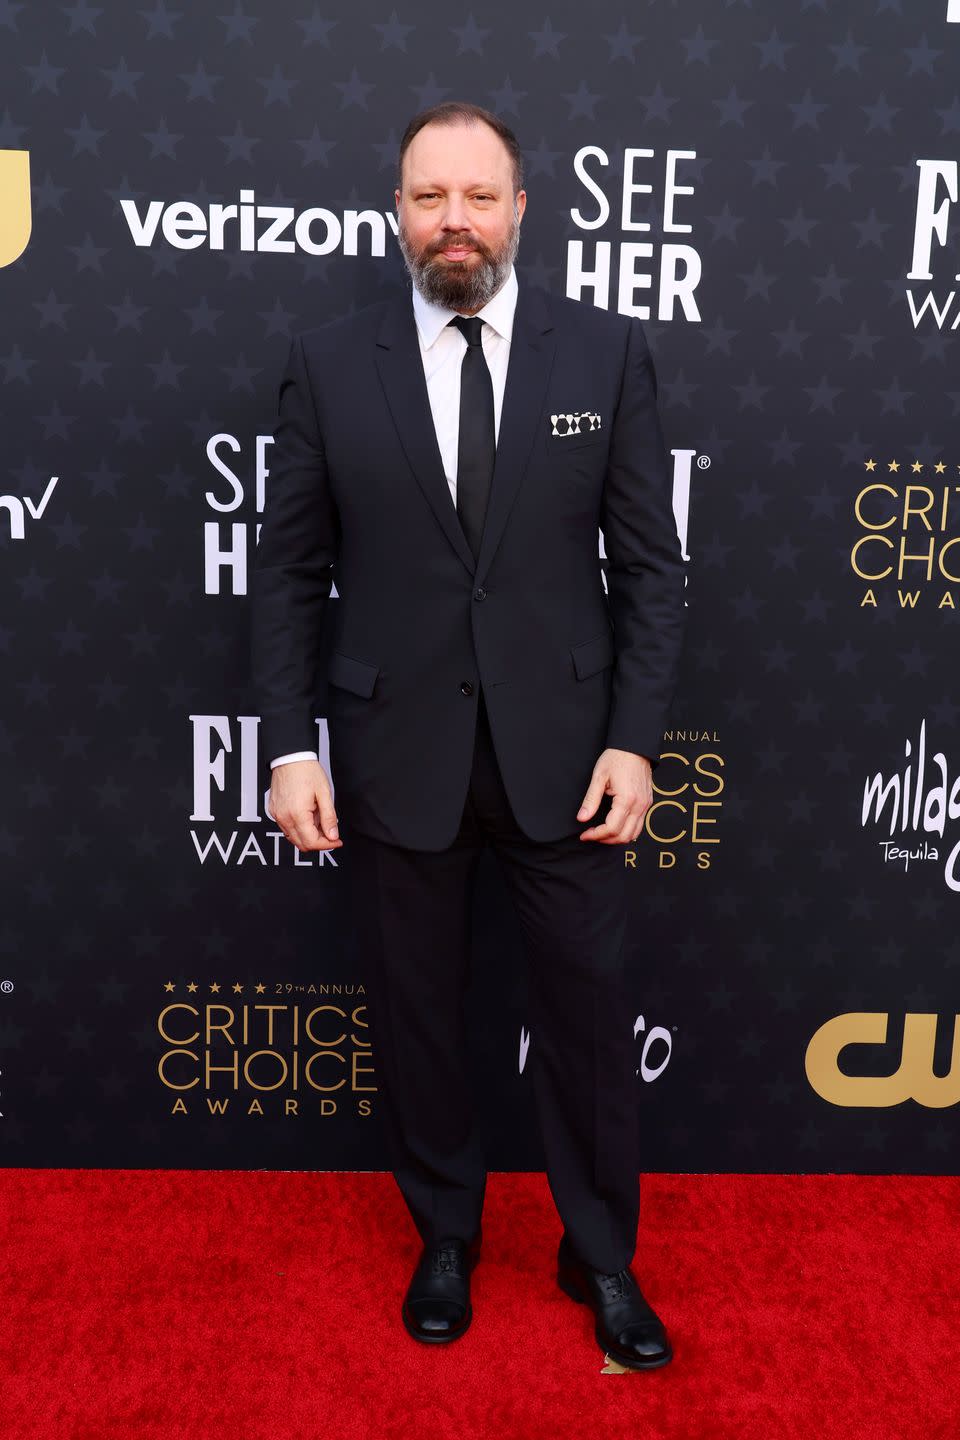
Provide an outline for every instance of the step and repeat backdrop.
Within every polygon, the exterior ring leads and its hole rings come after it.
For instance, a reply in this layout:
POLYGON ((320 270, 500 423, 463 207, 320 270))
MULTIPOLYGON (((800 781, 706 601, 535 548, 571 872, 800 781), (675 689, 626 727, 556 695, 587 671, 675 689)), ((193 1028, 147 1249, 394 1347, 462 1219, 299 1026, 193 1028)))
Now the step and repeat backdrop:
MULTIPOLYGON (((520 281, 643 318, 654 354, 688 576, 688 648, 644 837, 622 855, 633 913, 629 941, 637 1089, 651 1171, 952 1171, 960 1078, 960 704, 955 667, 960 597, 960 197, 960 2, 944 0, 748 0, 483 6, 458 16, 421 0, 376 12, 338 0, 33 4, 0 0, 0 370, 2 413, 0 1155, 5 1165, 383 1168, 386 1162, 362 972, 344 902, 349 854, 298 855, 266 815, 267 763, 248 677, 248 582, 269 480, 277 388, 292 334, 359 308, 406 284, 392 214, 397 142, 411 113, 445 98, 470 98, 504 116, 524 145, 529 201, 518 262, 520 281)), ((493 1168, 541 1165, 531 1093, 523 955, 495 864, 483 868, 476 917, 471 1044, 493 1168)), ((317 695, 317 742, 327 756, 323 693, 317 695)))

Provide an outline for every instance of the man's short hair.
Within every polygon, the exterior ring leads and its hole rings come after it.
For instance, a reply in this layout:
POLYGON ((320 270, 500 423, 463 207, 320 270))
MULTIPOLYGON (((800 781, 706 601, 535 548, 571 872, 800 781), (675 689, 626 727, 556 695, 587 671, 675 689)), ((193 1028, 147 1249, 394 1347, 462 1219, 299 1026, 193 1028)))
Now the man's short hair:
POLYGON ((509 154, 513 170, 513 183, 514 195, 523 188, 523 159, 519 143, 513 131, 498 117, 490 111, 469 102, 447 101, 429 108, 415 115, 408 124, 400 143, 398 159, 398 184, 402 189, 402 168, 404 155, 412 140, 420 130, 431 124, 448 125, 483 123, 493 130, 503 143, 509 154))

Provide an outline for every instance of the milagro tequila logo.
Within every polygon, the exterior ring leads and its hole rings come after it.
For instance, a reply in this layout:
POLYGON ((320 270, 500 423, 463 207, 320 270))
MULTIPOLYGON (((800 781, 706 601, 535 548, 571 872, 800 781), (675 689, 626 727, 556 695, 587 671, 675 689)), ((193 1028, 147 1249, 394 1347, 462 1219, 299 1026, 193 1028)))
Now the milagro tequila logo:
MULTIPOLYGON (((283 836, 268 808, 270 790, 259 790, 260 762, 259 732, 260 716, 190 715, 193 745, 193 805, 190 835, 200 865, 272 868, 290 864, 296 868, 338 868, 333 851, 301 852, 283 836)), ((329 739, 326 719, 316 719, 318 756, 329 777, 329 739)))
MULTIPOLYGON (((948 823, 960 819, 960 776, 951 781, 949 765, 943 751, 938 751, 928 757, 925 718, 921 723, 916 749, 908 738, 903 753, 908 764, 888 777, 879 771, 864 782, 861 823, 864 830, 869 825, 886 828, 889 837, 878 842, 884 863, 900 866, 907 872, 913 863, 940 860, 940 850, 929 836, 944 841, 948 823)), ((944 861, 944 878, 948 889, 960 891, 958 868, 959 838, 946 855, 944 861)))

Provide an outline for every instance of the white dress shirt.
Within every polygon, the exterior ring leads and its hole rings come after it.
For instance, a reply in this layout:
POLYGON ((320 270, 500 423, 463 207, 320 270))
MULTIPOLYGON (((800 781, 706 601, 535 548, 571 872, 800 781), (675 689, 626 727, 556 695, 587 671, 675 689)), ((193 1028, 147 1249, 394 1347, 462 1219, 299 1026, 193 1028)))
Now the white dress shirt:
MULTIPOLYGON (((412 298, 420 351, 433 421, 444 471, 454 505, 456 500, 461 364, 467 345, 465 337, 448 323, 458 312, 428 302, 415 287, 412 298)), ((498 439, 518 289, 515 271, 512 266, 508 277, 498 292, 477 314, 484 322, 481 334, 481 343, 493 386, 495 435, 498 439)), ((301 759, 318 759, 317 752, 301 751, 283 755, 271 761, 271 767, 301 759)))

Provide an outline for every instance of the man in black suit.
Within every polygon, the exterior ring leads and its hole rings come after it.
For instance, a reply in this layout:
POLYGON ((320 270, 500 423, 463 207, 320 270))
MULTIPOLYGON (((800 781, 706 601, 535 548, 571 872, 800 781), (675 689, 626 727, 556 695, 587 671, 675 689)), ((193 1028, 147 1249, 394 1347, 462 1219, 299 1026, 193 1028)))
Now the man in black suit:
POLYGON ((560 1287, 593 1309, 597 1342, 627 1367, 654 1368, 671 1359, 670 1340, 630 1272, 640 1208, 634 1045, 622 964, 626 894, 620 849, 640 835, 676 673, 683 616, 683 566, 671 505, 671 473, 656 410, 655 374, 640 323, 518 285, 513 266, 525 200, 517 139, 495 116, 470 105, 444 104, 414 118, 400 143, 399 236, 414 291, 294 338, 281 390, 268 498, 253 577, 253 671, 272 768, 271 811, 300 850, 345 848, 394 1172, 424 1245, 401 1309, 408 1332, 425 1343, 460 1337, 471 1321, 470 1274, 478 1256, 486 1172, 470 1104, 463 1017, 472 888, 482 847, 493 847, 516 905, 530 965, 531 1065, 551 1189, 564 1226, 557 1263, 560 1287), (339 593, 329 665, 329 733, 338 808, 313 745, 319 637, 333 578, 339 593), (598 527, 606 536, 606 588, 598 557, 598 527))

